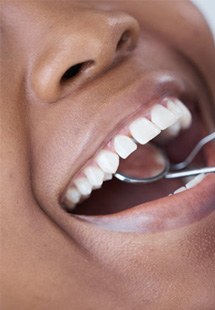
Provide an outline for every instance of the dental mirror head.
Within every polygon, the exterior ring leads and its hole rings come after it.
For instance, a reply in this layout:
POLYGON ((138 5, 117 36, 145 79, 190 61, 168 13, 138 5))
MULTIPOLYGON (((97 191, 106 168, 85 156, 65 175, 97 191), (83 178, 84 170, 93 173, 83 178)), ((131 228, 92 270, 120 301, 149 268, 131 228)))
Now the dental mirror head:
POLYGON ((118 170, 114 176, 118 179, 125 182, 130 183, 150 183, 161 179, 168 173, 170 166, 169 160, 163 151, 158 147, 153 144, 149 143, 147 144, 138 146, 137 150, 133 153, 125 160, 121 162, 118 170))
POLYGON ((204 146, 208 143, 215 140, 215 132, 211 133, 200 140, 190 153, 185 160, 179 163, 175 164, 171 164, 167 156, 162 149, 155 145, 150 143, 141 146, 125 160, 121 162, 118 170, 114 176, 119 180, 128 183, 134 183, 132 184, 141 183, 151 183, 159 180, 163 178, 170 179, 179 178, 198 175, 198 174, 215 173, 215 166, 198 168, 197 169, 183 170, 185 168, 190 164, 204 146))

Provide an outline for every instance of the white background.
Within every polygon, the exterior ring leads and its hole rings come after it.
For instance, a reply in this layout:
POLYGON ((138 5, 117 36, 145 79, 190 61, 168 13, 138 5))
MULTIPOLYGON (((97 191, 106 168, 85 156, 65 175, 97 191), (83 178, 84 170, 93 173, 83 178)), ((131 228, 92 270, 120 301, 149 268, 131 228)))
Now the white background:
POLYGON ((215 39, 215 0, 192 0, 193 3, 197 5, 197 6, 201 11, 204 15, 210 26, 213 33, 215 39))

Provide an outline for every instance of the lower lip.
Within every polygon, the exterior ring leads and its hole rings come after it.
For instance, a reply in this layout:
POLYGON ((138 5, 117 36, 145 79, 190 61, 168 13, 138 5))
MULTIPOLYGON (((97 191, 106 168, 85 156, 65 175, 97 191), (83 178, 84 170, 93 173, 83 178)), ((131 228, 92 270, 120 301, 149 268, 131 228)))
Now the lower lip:
POLYGON ((214 211, 215 211, 215 196, 214 192, 215 184, 215 174, 211 174, 206 176, 202 182, 193 188, 177 194, 156 200, 152 202, 145 203, 122 212, 103 216, 90 216, 74 215, 77 219, 88 222, 111 231, 126 232, 148 233, 164 231, 179 228, 200 220, 214 211))

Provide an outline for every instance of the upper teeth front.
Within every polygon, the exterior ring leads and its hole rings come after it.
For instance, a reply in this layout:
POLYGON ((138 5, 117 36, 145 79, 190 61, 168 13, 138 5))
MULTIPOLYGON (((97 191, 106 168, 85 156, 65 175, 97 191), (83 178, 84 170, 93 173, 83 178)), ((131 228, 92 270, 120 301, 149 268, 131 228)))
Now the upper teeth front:
POLYGON ((73 179, 65 194, 66 203, 68 208, 73 209, 78 202, 89 196, 94 189, 100 188, 105 180, 111 179, 113 174, 117 171, 119 164, 119 158, 125 159, 126 158, 137 149, 137 143, 142 144, 146 144, 162 132, 162 131, 171 133, 172 136, 176 136, 181 129, 187 128, 191 125, 192 119, 191 113, 188 109, 179 99, 173 98, 164 98, 161 102, 157 103, 151 108, 148 118, 140 115, 128 125, 127 130, 124 128, 115 136, 111 140, 107 145, 94 156, 73 179))

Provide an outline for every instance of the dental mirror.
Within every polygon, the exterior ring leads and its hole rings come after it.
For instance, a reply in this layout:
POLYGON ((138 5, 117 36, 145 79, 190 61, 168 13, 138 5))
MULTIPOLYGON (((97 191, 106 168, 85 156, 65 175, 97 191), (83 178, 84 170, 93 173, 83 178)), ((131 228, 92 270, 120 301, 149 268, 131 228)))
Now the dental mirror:
POLYGON ((208 143, 215 140, 215 132, 214 132, 201 139, 184 161, 176 164, 171 164, 167 156, 163 150, 157 146, 151 143, 146 144, 138 147, 138 149, 128 157, 125 161, 121 161, 118 171, 116 172, 114 176, 121 181, 134 184, 139 183, 151 183, 159 180, 163 178, 170 179, 179 178, 198 175, 198 174, 215 173, 215 166, 198 168, 199 169, 182 170, 192 163, 193 160, 203 147, 208 143))

